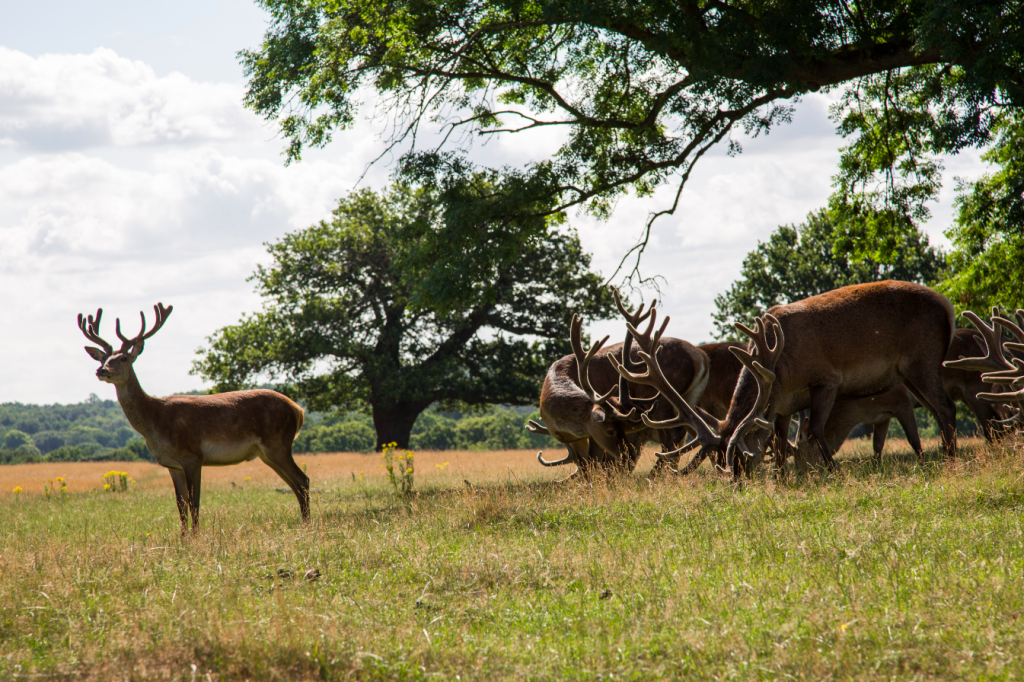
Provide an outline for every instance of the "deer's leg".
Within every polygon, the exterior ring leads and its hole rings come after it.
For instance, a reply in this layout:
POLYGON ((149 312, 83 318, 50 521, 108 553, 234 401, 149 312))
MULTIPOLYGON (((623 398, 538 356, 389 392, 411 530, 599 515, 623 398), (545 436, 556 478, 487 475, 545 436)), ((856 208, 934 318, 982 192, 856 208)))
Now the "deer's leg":
MULTIPOLYGON (((661 452, 665 453, 674 450, 685 442, 689 434, 684 428, 674 428, 659 431, 659 440, 661 447, 661 452)), ((674 470, 678 471, 679 455, 670 458, 656 457, 656 462, 650 473, 651 478, 674 470)))
POLYGON ((309 503, 309 478, 294 461, 290 445, 266 446, 260 444, 260 457, 264 463, 277 473, 281 479, 287 483, 297 498, 300 508, 302 519, 307 522, 310 518, 309 503))
POLYGON ((915 417, 913 406, 908 405, 898 411, 896 415, 898 421, 903 428, 908 441, 915 453, 917 459, 919 463, 923 461, 923 451, 915 417))
POLYGON ((201 473, 202 469, 201 465, 196 464, 185 468, 184 473, 187 484, 188 494, 189 509, 191 513, 191 520, 193 533, 199 529, 199 517, 201 486, 201 473))
POLYGON ((775 455, 775 463, 776 467, 782 476, 786 475, 785 463, 788 458, 789 454, 788 448, 789 442, 788 438, 790 425, 792 420, 792 415, 780 415, 775 418, 774 422, 773 443, 772 447, 775 455))
POLYGON ((978 421, 982 429, 985 439, 990 443, 1001 436, 1002 432, 997 432, 996 429, 1001 429, 1000 425, 994 423, 1001 418, 994 406, 995 404, 979 400, 976 396, 964 395, 964 401, 978 421))
POLYGON ((180 469, 169 469, 175 491, 176 502, 180 518, 183 535, 188 531, 188 516, 190 495, 187 480, 184 471, 180 469))
MULTIPOLYGON (((877 461, 880 465, 882 461, 882 454, 887 435, 890 425, 890 419, 886 419, 878 423, 872 425, 873 427, 872 441, 874 454, 877 461)), ((908 433, 908 443, 910 439, 908 433)))
POLYGON ((810 438, 818 447, 827 469, 835 470, 836 466, 831 448, 826 439, 825 426, 835 400, 837 390, 837 386, 833 381, 810 388, 809 429, 810 438))
POLYGON ((947 459, 954 459, 956 452, 956 405, 945 389, 939 373, 933 366, 919 370, 917 367, 910 367, 903 373, 904 383, 918 402, 931 412, 940 426, 943 448, 947 459))

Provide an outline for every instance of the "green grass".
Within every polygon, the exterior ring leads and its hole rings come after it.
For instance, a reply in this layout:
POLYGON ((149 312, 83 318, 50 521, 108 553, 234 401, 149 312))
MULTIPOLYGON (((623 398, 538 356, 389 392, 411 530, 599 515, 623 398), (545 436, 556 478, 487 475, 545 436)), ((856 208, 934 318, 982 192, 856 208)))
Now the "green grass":
POLYGON ((844 459, 840 473, 824 479, 778 481, 765 476, 738 487, 702 469, 694 477, 649 483, 639 476, 582 486, 503 479, 425 489, 406 506, 381 487, 350 483, 316 497, 311 525, 301 524, 294 498, 266 490, 204 490, 202 532, 182 541, 171 495, 134 491, 121 495, 79 495, 58 503, 36 497, 0 502, 0 679, 27 677, 114 679, 514 679, 559 680, 685 678, 1017 679, 1024 676, 1024 537, 1024 441, 997 448, 965 448, 961 462, 914 467, 906 454, 877 467, 863 448, 844 459), (314 567, 323 577, 309 583, 301 576, 314 567))

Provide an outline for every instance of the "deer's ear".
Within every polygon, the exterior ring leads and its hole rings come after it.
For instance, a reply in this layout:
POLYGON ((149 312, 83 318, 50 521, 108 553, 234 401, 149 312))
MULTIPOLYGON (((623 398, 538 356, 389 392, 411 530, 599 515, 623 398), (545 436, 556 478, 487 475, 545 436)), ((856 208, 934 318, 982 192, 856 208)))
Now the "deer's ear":
POLYGON ((606 415, 604 411, 599 407, 595 406, 592 412, 592 417, 595 422, 602 423, 606 420, 606 415))
POLYGON ((132 360, 138 357, 142 352, 144 348, 144 340, 141 340, 133 346, 128 353, 132 360))
POLYGON ((95 360, 101 362, 105 360, 106 356, 105 352, 98 348, 86 346, 85 349, 88 354, 95 360))

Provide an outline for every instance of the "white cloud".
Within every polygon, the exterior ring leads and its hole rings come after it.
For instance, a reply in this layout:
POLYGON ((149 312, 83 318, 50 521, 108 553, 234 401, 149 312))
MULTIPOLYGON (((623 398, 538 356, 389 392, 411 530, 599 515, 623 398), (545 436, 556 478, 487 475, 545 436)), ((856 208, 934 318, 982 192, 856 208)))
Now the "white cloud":
POLYGON ((199 83, 177 72, 158 78, 152 68, 141 62, 125 59, 108 49, 98 49, 87 55, 50 54, 37 57, 0 47, 0 137, 6 145, 47 152, 93 148, 228 140, 260 129, 260 120, 239 105, 243 90, 239 85, 199 83))

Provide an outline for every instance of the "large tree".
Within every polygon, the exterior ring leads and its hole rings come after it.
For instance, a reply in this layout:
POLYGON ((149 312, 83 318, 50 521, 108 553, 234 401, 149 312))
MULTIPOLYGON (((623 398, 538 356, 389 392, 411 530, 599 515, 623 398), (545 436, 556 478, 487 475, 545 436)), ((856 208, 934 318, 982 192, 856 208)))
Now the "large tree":
MULTIPOLYGON (((478 218, 475 231, 462 242, 440 237, 437 227, 446 210, 443 191, 397 185, 382 194, 363 189, 341 200, 332 219, 290 234, 268 246, 271 263, 258 267, 253 277, 264 302, 263 310, 213 334, 193 369, 223 390, 251 385, 268 376, 287 379, 311 408, 318 410, 371 408, 378 446, 392 442, 406 448, 415 418, 432 403, 529 403, 536 400, 543 375, 551 361, 568 352, 568 328, 573 312, 597 318, 614 314, 609 293, 589 267, 590 260, 573 233, 550 218, 523 230, 506 230, 507 225, 478 218), (474 265, 470 273, 454 273, 446 282, 434 267, 436 260, 463 257, 474 265)), ((485 179, 476 178, 479 191, 489 191, 485 179)))
POLYGON ((781 226, 764 242, 760 242, 744 259, 738 279, 727 292, 715 298, 717 310, 713 315, 717 339, 741 339, 733 327, 737 321, 751 326, 754 317, 762 314, 775 304, 786 304, 847 285, 891 279, 933 284, 940 276, 944 265, 942 254, 929 245, 927 236, 915 230, 895 255, 894 262, 890 264, 876 262, 870 259, 856 259, 837 246, 837 240, 849 235, 849 229, 836 229, 835 216, 828 209, 809 214, 805 223, 794 226, 781 226))
MULTIPOLYGON (((932 169, 919 153, 949 153, 986 143, 1001 109, 1024 105, 1024 37, 1019 0, 867 0, 853 4, 842 0, 654 0, 626 3, 609 0, 415 0, 260 0, 273 19, 260 48, 241 54, 249 78, 246 105, 267 118, 279 120, 291 160, 299 158, 305 145, 326 145, 334 131, 352 124, 365 98, 374 97, 374 111, 393 125, 393 144, 414 140, 422 121, 440 121, 457 133, 502 134, 554 125, 566 131, 565 141, 553 158, 538 159, 526 167, 500 169, 502 191, 484 199, 495 214, 520 214, 536 207, 522 198, 544 196, 543 210, 557 211, 579 203, 603 215, 624 190, 645 194, 672 180, 680 192, 697 159, 738 128, 756 135, 789 118, 793 102, 804 92, 843 86, 848 94, 835 113, 845 132, 856 134, 833 207, 851 217, 871 217, 854 232, 871 235, 864 249, 889 258, 911 228, 904 217, 921 218, 919 195, 935 183, 932 169), (925 113, 927 119, 895 116, 893 112, 925 113), (881 192, 871 186, 880 176, 881 192)), ((452 158, 411 147, 400 166, 419 181, 447 176, 452 158)), ((469 205, 447 217, 456 221, 474 213, 469 205)), ((482 198, 464 194, 469 204, 482 198)))

